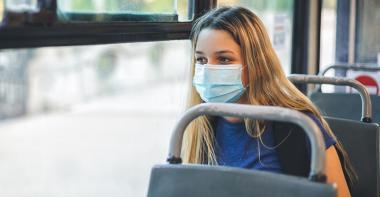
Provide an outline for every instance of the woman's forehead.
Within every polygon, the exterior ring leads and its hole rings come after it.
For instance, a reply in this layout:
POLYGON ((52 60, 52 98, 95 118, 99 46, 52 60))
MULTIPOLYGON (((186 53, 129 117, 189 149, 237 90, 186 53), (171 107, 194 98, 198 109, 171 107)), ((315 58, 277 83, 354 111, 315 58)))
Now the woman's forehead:
POLYGON ((207 53, 215 53, 221 51, 231 51, 234 53, 240 54, 240 47, 235 41, 231 35, 226 31, 222 30, 208 29, 202 29, 200 33, 197 40, 196 48, 196 52, 207 53))

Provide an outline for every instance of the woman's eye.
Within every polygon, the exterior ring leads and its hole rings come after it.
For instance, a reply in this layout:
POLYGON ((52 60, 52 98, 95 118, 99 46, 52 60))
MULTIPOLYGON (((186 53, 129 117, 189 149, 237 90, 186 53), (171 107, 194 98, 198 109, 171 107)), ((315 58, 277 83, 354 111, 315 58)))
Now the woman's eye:
POLYGON ((200 64, 206 64, 207 62, 206 58, 201 57, 197 57, 199 58, 196 58, 196 62, 200 64))
POLYGON ((220 63, 222 64, 226 64, 231 62, 232 61, 228 58, 224 57, 220 57, 219 60, 220 63))

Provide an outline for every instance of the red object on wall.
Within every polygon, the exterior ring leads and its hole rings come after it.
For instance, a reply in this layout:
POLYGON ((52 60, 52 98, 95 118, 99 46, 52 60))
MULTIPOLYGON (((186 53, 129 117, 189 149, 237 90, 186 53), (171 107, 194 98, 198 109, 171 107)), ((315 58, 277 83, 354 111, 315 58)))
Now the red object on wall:
POLYGON ((375 87, 376 87, 376 94, 378 95, 380 94, 379 87, 379 86, 375 79, 370 76, 364 75, 360 75, 362 76, 357 76, 355 79, 361 83, 366 86, 375 87))

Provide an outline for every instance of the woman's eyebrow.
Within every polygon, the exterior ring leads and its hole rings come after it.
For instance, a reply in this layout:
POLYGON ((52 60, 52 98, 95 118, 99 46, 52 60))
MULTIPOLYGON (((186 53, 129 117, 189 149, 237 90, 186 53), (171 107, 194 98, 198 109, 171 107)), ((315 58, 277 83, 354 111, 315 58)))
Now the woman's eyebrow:
POLYGON ((234 51, 230 50, 223 50, 219 51, 214 52, 217 54, 230 53, 234 54, 234 51))
MULTIPOLYGON (((235 54, 235 52, 231 50, 219 50, 221 51, 216 51, 215 54, 219 54, 230 53, 235 54)), ((200 51, 195 51, 196 54, 200 54, 201 55, 205 53, 201 51, 200 51)))

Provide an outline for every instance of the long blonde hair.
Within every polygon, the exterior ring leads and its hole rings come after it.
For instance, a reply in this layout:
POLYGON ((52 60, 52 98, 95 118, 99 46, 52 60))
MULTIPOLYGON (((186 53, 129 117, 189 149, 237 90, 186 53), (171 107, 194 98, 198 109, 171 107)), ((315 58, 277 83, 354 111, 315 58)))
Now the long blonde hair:
MULTIPOLYGON (((355 174, 349 162, 348 157, 341 144, 332 132, 329 126, 313 103, 289 81, 283 71, 279 60, 272 46, 264 25, 258 17, 248 9, 241 7, 222 7, 208 12, 203 16, 195 21, 191 34, 192 44, 192 65, 191 76, 193 76, 195 60, 194 55, 198 37, 201 31, 205 29, 223 30, 229 33, 240 47, 243 64, 248 67, 248 73, 249 85, 246 91, 249 104, 279 106, 305 112, 310 112, 316 116, 321 122, 331 137, 337 141, 336 148, 344 157, 344 166, 350 179, 354 180, 355 174)), ((185 132, 184 141, 183 157, 185 162, 192 163, 216 165, 217 161, 215 154, 215 142, 212 124, 212 118, 203 116, 198 118, 191 123, 185 132)), ((260 137, 265 129, 265 121, 244 119, 244 121, 249 135, 253 137, 260 137)), ((202 102, 194 87, 191 87, 187 107, 191 107, 202 102)))

